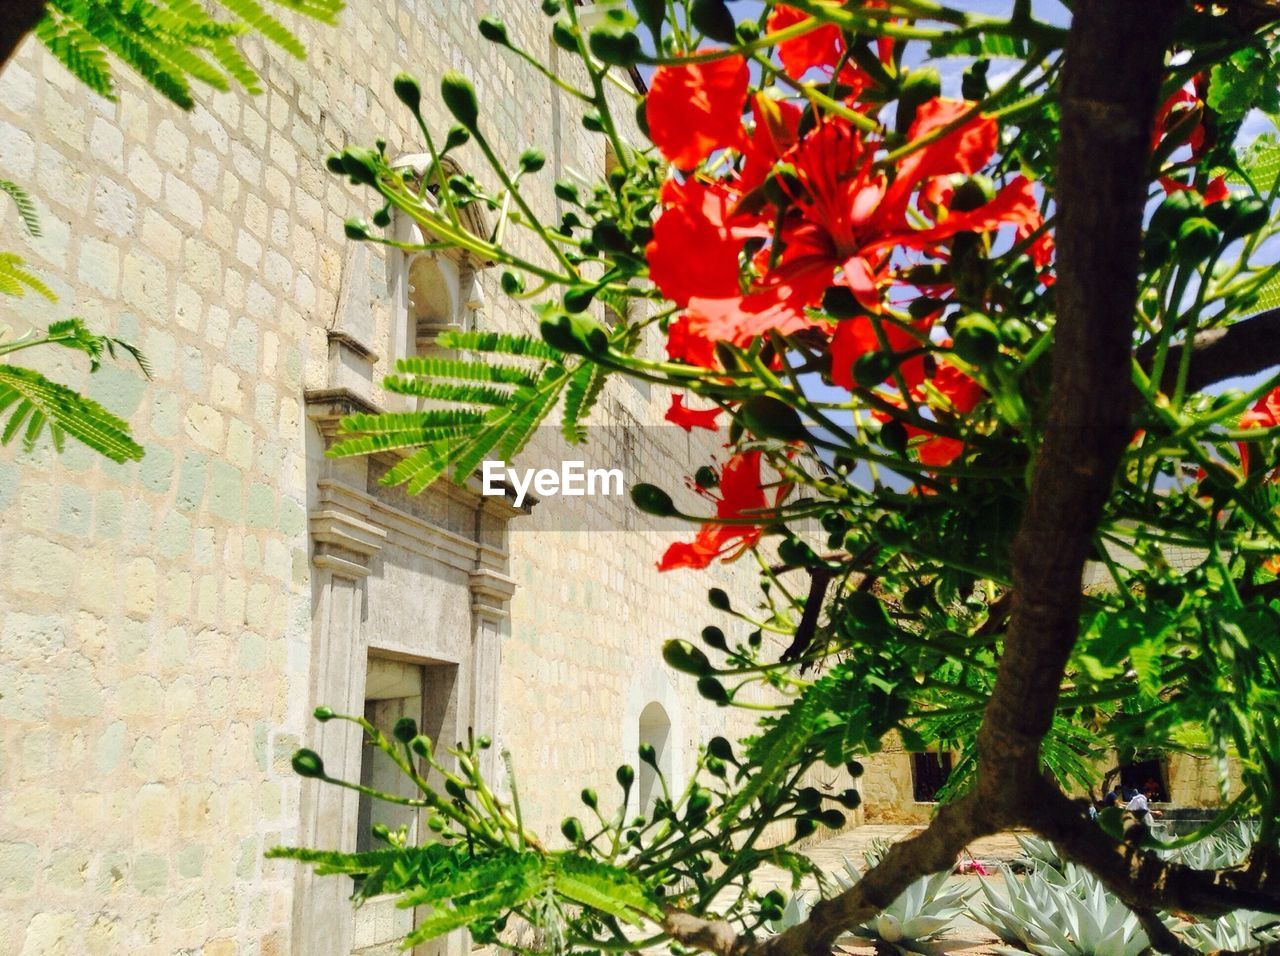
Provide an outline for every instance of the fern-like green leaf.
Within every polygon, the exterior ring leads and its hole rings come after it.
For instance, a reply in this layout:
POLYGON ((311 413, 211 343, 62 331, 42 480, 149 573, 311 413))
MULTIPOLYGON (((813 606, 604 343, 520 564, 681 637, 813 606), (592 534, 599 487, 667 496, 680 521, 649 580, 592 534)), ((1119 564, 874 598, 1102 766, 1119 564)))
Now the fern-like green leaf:
POLYGON ((561 896, 580 904, 635 925, 641 925, 640 915, 656 920, 661 919, 661 911, 649 897, 641 883, 631 874, 625 870, 575 854, 560 856, 554 871, 554 887, 561 896))
POLYGON ((23 297, 29 289, 51 301, 56 301, 56 295, 40 278, 26 269, 22 257, 12 253, 0 253, 0 293, 17 297, 23 297))
POLYGON ((395 368, 396 374, 431 379, 454 379, 462 381, 532 386, 537 383, 538 369, 437 357, 416 356, 397 360, 395 368))
POLYGON ((527 357, 553 362, 560 362, 564 355, 542 340, 528 336, 494 332, 474 331, 447 331, 438 335, 437 342, 443 348, 458 350, 527 357))
POLYGON ((0 416, 7 411, 10 417, 0 438, 0 444, 8 444, 26 419, 28 429, 23 442, 29 447, 37 440, 46 424, 62 431, 116 462, 142 459, 144 451, 131 437, 128 424, 92 400, 30 369, 0 363, 0 416), (30 416, 39 414, 38 425, 30 416))
POLYGON ((42 234, 37 209, 30 195, 21 187, 12 181, 0 179, 0 191, 9 195, 13 200, 26 230, 33 238, 39 238, 42 234))
POLYGON ((437 382, 413 376, 391 376, 384 379, 384 386, 388 391, 428 400, 491 406, 502 405, 511 399, 513 392, 480 384, 437 382))
POLYGON ((83 83, 96 93, 109 98, 114 98, 114 88, 111 77, 105 48, 101 42, 85 29, 81 23, 51 5, 45 17, 36 27, 35 34, 53 56, 83 83))
POLYGON ((301 59, 305 57, 305 49, 297 38, 278 20, 270 14, 255 0, 219 0, 220 4, 251 28, 295 57, 301 59))
POLYGON ((570 378, 566 393, 562 424, 562 434, 569 444, 582 444, 586 439, 586 431, 584 421, 598 398, 608 376, 601 367, 593 363, 583 362, 575 369, 570 378))

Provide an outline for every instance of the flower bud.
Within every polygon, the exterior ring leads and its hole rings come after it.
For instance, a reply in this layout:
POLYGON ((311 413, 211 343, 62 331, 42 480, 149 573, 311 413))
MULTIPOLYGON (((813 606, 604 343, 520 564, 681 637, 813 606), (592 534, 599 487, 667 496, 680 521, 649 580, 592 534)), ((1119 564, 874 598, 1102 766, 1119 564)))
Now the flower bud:
POLYGON ((678 671, 695 675, 703 675, 708 673, 712 668, 709 660, 704 653, 686 641, 678 639, 673 639, 664 643, 662 650, 663 659, 669 666, 678 671))
POLYGON ((320 706, 314 709, 313 715, 316 720, 320 722, 326 722, 334 718, 336 715, 332 709, 326 706, 320 706))
POLYGON ((957 355, 967 363, 977 366, 985 366, 997 355, 999 343, 999 331, 995 323, 985 315, 974 314, 965 316, 958 321, 953 339, 953 349, 957 355))
POLYGON ((544 340, 555 348, 570 354, 599 355, 608 350, 608 333, 600 323, 588 316, 570 314, 566 312, 556 311, 548 314, 540 323, 540 331, 544 340))
POLYGON ((403 717, 395 722, 393 729, 393 736, 401 743, 407 744, 417 736, 417 727, 416 722, 410 717, 403 717))
POLYGON ((498 17, 490 15, 484 17, 479 21, 478 30, 482 37, 491 42, 504 46, 510 46, 510 40, 505 23, 498 17))
POLYGON ((521 170, 526 173, 536 173, 544 167, 546 162, 546 155, 540 150, 532 147, 522 152, 518 161, 521 170))
POLYGON ((447 132, 442 151, 446 153, 465 144, 470 138, 470 134, 466 128, 459 124, 453 124, 447 132))
POLYGON ((732 43, 735 39, 735 21, 724 0, 693 0, 690 9, 690 19, 695 28, 707 38, 724 43, 732 43))
POLYGON ((631 497, 634 504, 643 512, 661 517, 667 517, 676 514, 674 503, 670 496, 663 490, 651 484, 643 483, 632 486, 631 497))
POLYGON ((642 48, 638 37, 634 32, 603 28, 594 30, 588 35, 588 45, 592 55, 605 64, 627 68, 633 66, 642 55, 642 48))
POLYGON ((715 649, 724 651, 727 650, 727 642, 723 631, 719 627, 713 626, 708 626, 703 629, 701 633, 702 640, 709 646, 715 649))
POLYGON ((582 802, 589 808, 594 809, 598 806, 598 798, 596 792, 590 788, 584 788, 580 794, 582 802))
POLYGON ((708 592, 708 600, 712 607, 722 611, 729 611, 731 607, 730 599, 725 591, 719 588, 711 588, 708 592))
POLYGON ((757 437, 774 439, 788 442, 803 441, 809 438, 809 434, 796 410, 789 405, 773 397, 762 395, 750 397, 740 408, 738 415, 743 424, 757 437))
POLYGON ((719 759, 730 762, 736 762, 734 756, 730 742, 724 736, 717 736, 708 741, 707 748, 708 752, 719 759))
POLYGON ((583 840, 584 835, 582 826, 579 820, 575 817, 570 816, 564 819, 561 823, 560 828, 562 833, 571 843, 578 844, 583 840))
POLYGON ((620 786, 625 790, 629 790, 634 783, 635 773, 634 768, 625 764, 618 767, 615 773, 615 777, 620 786))
POLYGON ((865 353, 855 360, 853 368, 853 378, 857 385, 867 389, 874 388, 891 376, 896 366, 893 353, 878 350, 865 353))
POLYGON ((638 749, 639 758, 644 762, 656 768, 657 764, 656 752, 654 747, 647 743, 641 743, 638 749))
POLYGON ((393 88, 396 96, 416 114, 420 112, 421 90, 418 80, 406 73, 399 73, 393 81, 393 88))
POLYGON ((1176 253, 1179 260, 1184 263, 1195 263, 1205 259, 1216 250, 1222 238, 1222 231, 1206 218, 1195 216, 1184 221, 1179 229, 1176 247, 1176 253))
POLYGON ((665 0, 632 0, 639 19, 655 37, 659 34, 666 15, 666 5, 665 0))
POLYGON ((445 105, 462 126, 473 133, 478 125, 478 105, 474 88, 470 81, 458 72, 450 70, 443 76, 441 83, 441 95, 445 105))
POLYGON ((696 686, 698 693, 704 698, 714 703, 718 706, 727 706, 730 702, 730 696, 720 680, 711 676, 703 676, 698 679, 696 686))
POLYGON ((315 751, 304 748, 295 752, 292 758, 291 763, 294 772, 305 778, 323 778, 325 774, 323 761, 315 751))

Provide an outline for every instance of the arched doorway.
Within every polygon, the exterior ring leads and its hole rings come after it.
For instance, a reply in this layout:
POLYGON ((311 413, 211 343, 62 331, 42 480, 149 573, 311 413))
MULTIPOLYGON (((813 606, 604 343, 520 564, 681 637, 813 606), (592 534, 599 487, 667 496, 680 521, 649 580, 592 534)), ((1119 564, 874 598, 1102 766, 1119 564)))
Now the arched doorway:
MULTIPOLYGON (((671 721, 665 708, 655 700, 644 707, 639 718, 639 744, 654 747, 656 765, 664 777, 670 779, 672 772, 672 762, 671 721)), ((637 810, 647 816, 651 813, 655 800, 663 794, 657 770, 647 762, 641 761, 638 769, 637 810)))

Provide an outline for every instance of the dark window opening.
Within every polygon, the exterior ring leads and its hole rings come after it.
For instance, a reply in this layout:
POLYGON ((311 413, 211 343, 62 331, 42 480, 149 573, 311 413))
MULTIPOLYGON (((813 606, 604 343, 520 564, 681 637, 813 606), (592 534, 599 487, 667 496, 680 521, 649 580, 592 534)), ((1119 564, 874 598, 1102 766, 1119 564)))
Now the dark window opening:
POLYGON ((914 800, 918 802, 936 802, 938 793, 945 784, 952 769, 952 757, 950 753, 927 752, 912 754, 912 771, 914 800))
POLYGON ((1120 767, 1120 784, 1125 791, 1136 790, 1145 794, 1150 802, 1169 802, 1169 797, 1163 760, 1159 757, 1125 764, 1120 767))

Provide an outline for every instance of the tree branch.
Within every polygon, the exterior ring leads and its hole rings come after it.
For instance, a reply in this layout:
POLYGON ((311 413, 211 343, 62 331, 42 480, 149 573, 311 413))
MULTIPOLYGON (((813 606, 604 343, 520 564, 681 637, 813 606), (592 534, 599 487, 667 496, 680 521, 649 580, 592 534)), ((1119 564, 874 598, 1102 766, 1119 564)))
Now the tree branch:
MULTIPOLYGON (((1272 309, 1226 327, 1202 331, 1194 337, 1187 384, 1187 393, 1194 393, 1231 378, 1256 374, 1280 365, 1280 309, 1272 309)), ((1170 394, 1175 387, 1183 346, 1177 345, 1170 348, 1160 388, 1170 394)), ((1154 359, 1157 342, 1150 339, 1137 350, 1137 357, 1143 368, 1149 370, 1154 359)))
POLYGON ((0 17, 0 71, 5 66, 23 40, 35 27, 44 15, 45 0, 6 0, 4 16, 0 17))
POLYGON ((1078 636, 1082 571, 1122 452, 1131 434, 1130 363, 1150 137, 1167 47, 1183 5, 1175 0, 1157 0, 1141 5, 1089 0, 1077 4, 1067 44, 1063 78, 1061 135, 1056 197, 1058 205, 1057 318, 1048 419, 1021 525, 1012 546, 1013 607, 993 695, 979 733, 979 789, 993 799, 1022 805, 1040 786, 1039 747, 1051 724, 1066 663, 1078 636))

